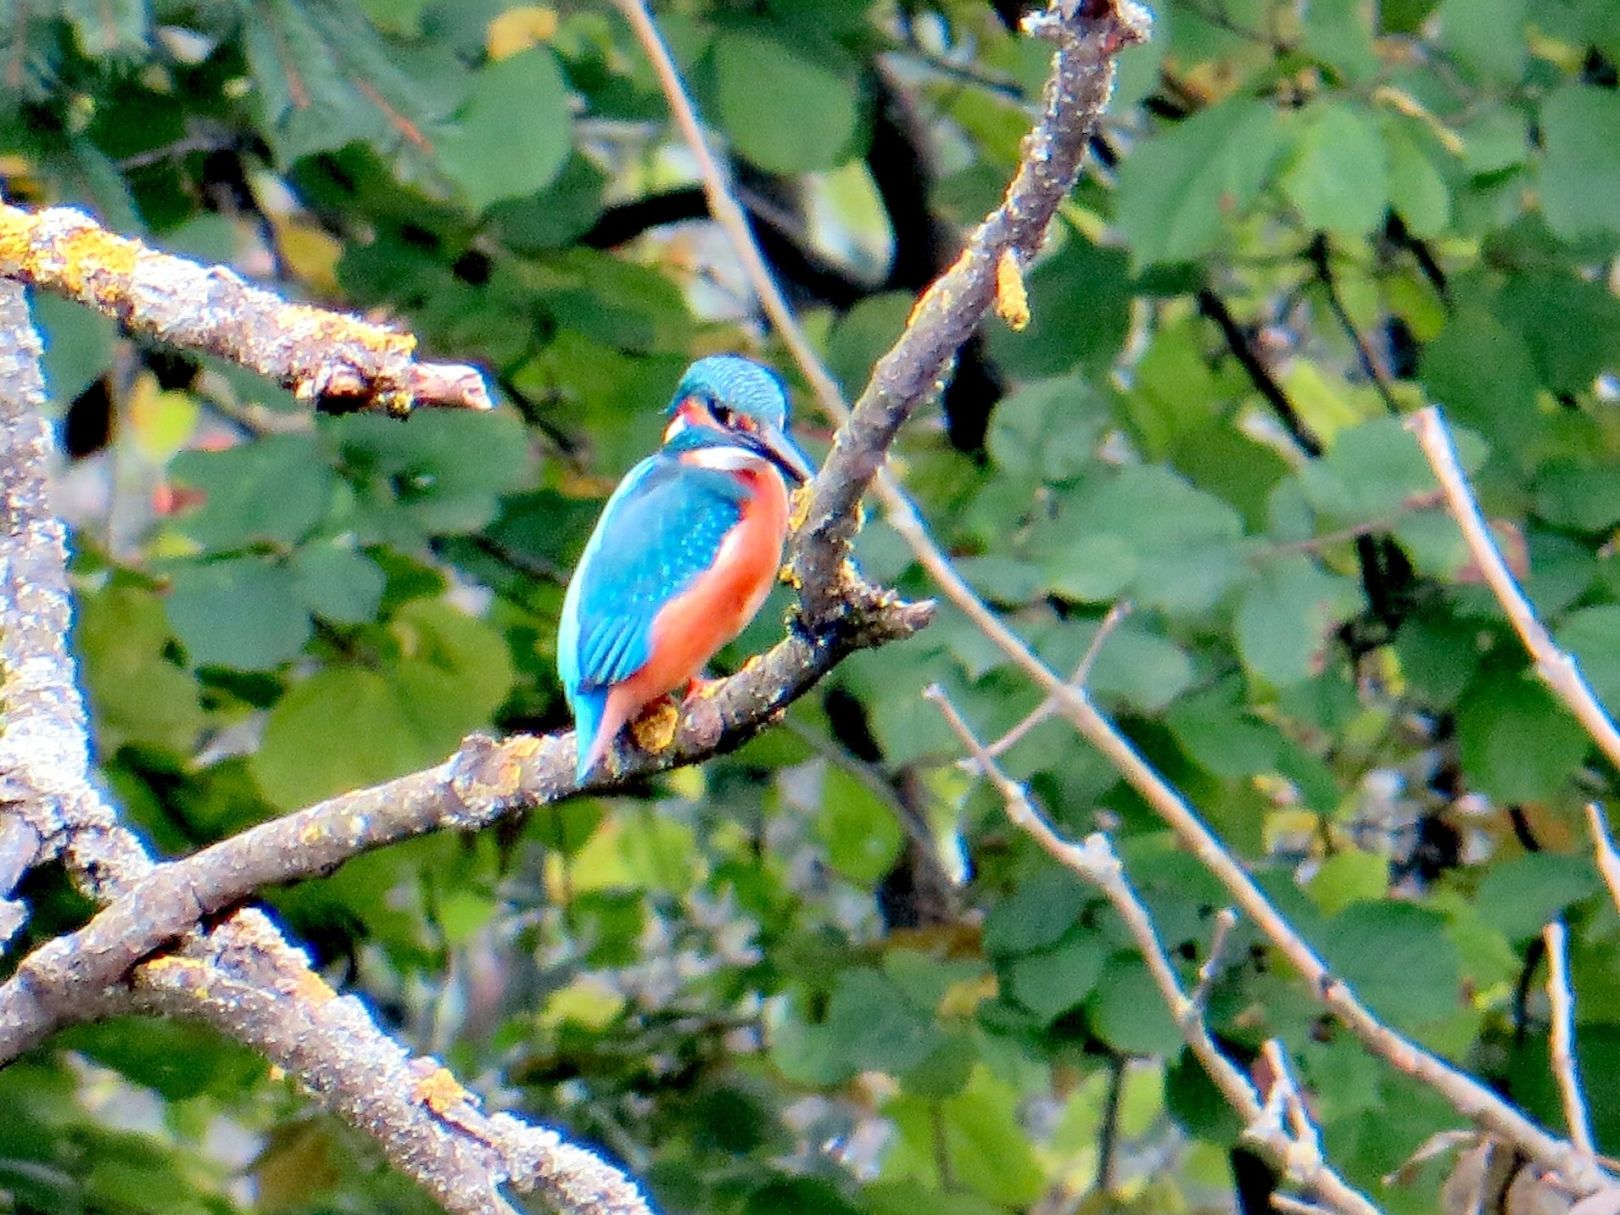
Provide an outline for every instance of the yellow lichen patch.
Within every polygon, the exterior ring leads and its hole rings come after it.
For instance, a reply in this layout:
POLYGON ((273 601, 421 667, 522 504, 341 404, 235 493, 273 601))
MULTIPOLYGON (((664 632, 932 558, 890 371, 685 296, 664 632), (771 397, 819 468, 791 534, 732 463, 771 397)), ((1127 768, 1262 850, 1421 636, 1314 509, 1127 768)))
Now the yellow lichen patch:
POLYGON ((996 264, 995 308, 998 315, 1015 332, 1022 331, 1029 323, 1031 316, 1025 283, 1017 255, 1012 248, 1003 250, 996 264))
POLYGON ((425 1105, 436 1114, 445 1116, 458 1105, 471 1100, 470 1095, 446 1068, 439 1067, 415 1083, 411 1095, 413 1101, 425 1105))
POLYGON ((638 746, 649 754, 656 754, 669 748, 674 739, 679 720, 679 711, 673 703, 666 699, 654 703, 631 723, 631 732, 638 746))
MULTIPOLYGON (((72 294, 105 302, 116 301, 128 295, 131 277, 142 248, 138 243, 94 227, 66 234, 55 241, 51 251, 62 264, 57 279, 72 294)), ((43 282, 45 267, 41 266, 34 272, 43 282)))
POLYGON ((302 828, 299 834, 300 843, 310 845, 321 841, 324 837, 325 833, 319 822, 311 821, 302 828))
POLYGON ((336 992, 318 975, 311 971, 306 970, 297 979, 294 994, 297 998, 317 1006, 322 1005, 336 998, 336 992))
POLYGON ((29 237, 32 230, 29 214, 17 208, 0 203, 0 267, 18 267, 26 262, 29 249, 29 237))
POLYGON ((791 530, 796 531, 803 527, 807 519, 812 496, 811 487, 807 484, 794 489, 790 498, 790 504, 789 525, 791 530))
POLYGON ((548 7, 537 5, 526 5, 507 10, 490 22, 486 32, 486 47, 491 59, 499 61, 546 42, 556 35, 560 23, 556 11, 548 7))
POLYGON ((542 739, 533 735, 519 735, 508 740, 505 744, 506 753, 515 759, 521 761, 537 756, 542 748, 542 739))

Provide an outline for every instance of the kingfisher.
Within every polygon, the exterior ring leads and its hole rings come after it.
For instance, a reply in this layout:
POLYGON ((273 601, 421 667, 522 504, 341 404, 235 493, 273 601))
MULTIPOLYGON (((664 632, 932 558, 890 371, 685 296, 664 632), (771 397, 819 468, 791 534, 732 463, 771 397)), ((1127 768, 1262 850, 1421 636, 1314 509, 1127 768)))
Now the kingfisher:
POLYGON ((558 670, 576 724, 578 780, 583 781, 608 752, 621 729, 651 703, 679 688, 696 689, 706 663, 753 620, 777 577, 789 524, 790 487, 808 482, 815 469, 789 433, 791 404, 784 384, 774 371, 740 355, 701 358, 686 370, 671 401, 661 449, 632 468, 607 501, 567 589, 558 636, 558 670))

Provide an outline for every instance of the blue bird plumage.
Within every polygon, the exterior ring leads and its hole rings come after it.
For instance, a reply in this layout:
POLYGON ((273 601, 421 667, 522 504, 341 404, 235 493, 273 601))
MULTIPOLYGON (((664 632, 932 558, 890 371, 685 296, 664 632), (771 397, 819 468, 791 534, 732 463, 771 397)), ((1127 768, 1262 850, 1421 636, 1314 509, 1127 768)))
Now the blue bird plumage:
POLYGON ((724 542, 744 517, 752 492, 730 472, 695 465, 685 458, 708 450, 740 452, 770 463, 797 481, 808 475, 809 462, 786 435, 790 410, 786 390, 773 371, 737 356, 715 356, 696 361, 682 378, 669 409, 674 414, 697 403, 704 424, 672 423, 662 450, 633 467, 608 500, 567 590, 558 638, 558 670, 575 719, 579 745, 578 776, 583 781, 593 763, 591 748, 600 733, 610 691, 645 667, 652 656, 657 615, 717 564, 724 542))

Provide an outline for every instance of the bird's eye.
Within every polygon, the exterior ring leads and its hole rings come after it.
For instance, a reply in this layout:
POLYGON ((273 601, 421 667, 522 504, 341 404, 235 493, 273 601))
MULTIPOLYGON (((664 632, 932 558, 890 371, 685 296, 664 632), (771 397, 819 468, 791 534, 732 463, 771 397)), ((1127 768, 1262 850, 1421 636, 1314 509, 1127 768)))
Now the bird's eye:
POLYGON ((734 427, 736 416, 733 410, 727 406, 717 402, 710 405, 710 410, 714 418, 721 426, 729 428, 734 427))

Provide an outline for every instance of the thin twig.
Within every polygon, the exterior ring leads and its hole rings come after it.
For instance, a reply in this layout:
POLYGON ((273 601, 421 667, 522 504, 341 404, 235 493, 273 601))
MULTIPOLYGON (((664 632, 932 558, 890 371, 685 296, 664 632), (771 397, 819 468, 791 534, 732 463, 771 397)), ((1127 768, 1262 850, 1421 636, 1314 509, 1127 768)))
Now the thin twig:
POLYGON ((1004 772, 940 686, 934 685, 925 691, 1002 800, 1008 820, 1029 835, 1049 856, 1100 892, 1121 917, 1190 1050, 1245 1125, 1245 1137, 1267 1154, 1273 1164, 1299 1184, 1315 1188, 1334 1210, 1355 1215, 1377 1215, 1377 1208, 1333 1171, 1318 1151, 1304 1150, 1284 1120, 1269 1120, 1265 1107, 1246 1075, 1220 1052, 1164 950, 1149 913, 1125 876, 1122 865, 1107 836, 1097 832, 1078 845, 1062 837, 1035 807, 1025 787, 1004 772))
POLYGON ((1531 657, 1538 676, 1574 714, 1613 767, 1620 771, 1620 735, 1571 655, 1560 649, 1537 617, 1506 564, 1460 466, 1449 431, 1438 408, 1430 406, 1413 415, 1406 424, 1413 431, 1445 495, 1448 508, 1476 564, 1531 657))
POLYGON ((1587 805, 1589 827, 1593 840, 1596 862, 1616 909, 1620 911, 1620 854, 1616 851, 1602 807, 1594 802, 1587 805))
MULTIPOLYGON (((981 601, 942 552, 930 544, 918 547, 928 571, 950 600, 1041 689, 1056 700, 1059 713, 1106 758, 1228 892, 1238 908, 1289 961, 1314 995, 1370 1052, 1439 1093, 1463 1116, 1483 1125, 1548 1168, 1558 1170, 1569 1185, 1584 1195, 1611 1183, 1609 1178, 1565 1141, 1557 1139, 1478 1081, 1384 1025, 1327 966, 1178 792, 1143 758, 1132 743, 1096 708, 1084 690, 1071 688, 981 601)), ((928 539, 915 515, 905 518, 891 516, 891 526, 915 528, 924 540, 928 539)))
POLYGON ((1331 264, 1331 252, 1326 234, 1319 232, 1307 251, 1317 278, 1327 295, 1331 311, 1353 344, 1362 367, 1391 415, 1401 416, 1402 410, 1389 386, 1384 372, 1359 330, 1342 299, 1331 264))
POLYGON ((1544 926, 1543 934, 1548 964, 1547 987, 1551 1017, 1549 1040, 1550 1062, 1559 1086, 1567 1128, 1576 1150, 1590 1156, 1596 1154, 1586 1103, 1581 1084, 1574 1040, 1574 994, 1568 968, 1566 928, 1559 919, 1544 926))
MULTIPOLYGON (((1130 601, 1122 600, 1115 603, 1103 619, 1068 681, 1070 687, 1081 688, 1086 684, 1108 638, 1133 610, 1130 601)), ((1001 736, 988 745, 987 750, 992 757, 998 758, 1014 746, 1036 727, 1055 715, 1058 707, 1052 697, 1047 696, 1033 710, 1001 736)), ((964 770, 977 771, 974 761, 967 759, 960 762, 964 770)))
POLYGON ((1232 932, 1238 921, 1237 913, 1231 907, 1224 907, 1216 915, 1214 928, 1205 958, 1199 969, 1197 982, 1189 997, 1191 1004, 1201 1011, 1206 1006, 1209 994, 1222 969, 1224 953, 1232 932))

